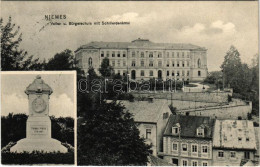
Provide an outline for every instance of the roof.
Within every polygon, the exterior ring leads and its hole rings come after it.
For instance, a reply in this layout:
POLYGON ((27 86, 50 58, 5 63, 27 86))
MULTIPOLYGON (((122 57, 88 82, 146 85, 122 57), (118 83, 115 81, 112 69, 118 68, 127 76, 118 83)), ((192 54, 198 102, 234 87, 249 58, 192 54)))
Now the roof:
POLYGON ((152 166, 177 166, 175 164, 171 164, 166 161, 162 159, 157 157, 150 154, 148 157, 148 161, 151 167, 152 166))
POLYGON ((180 124, 180 136, 183 137, 210 138, 212 138, 213 134, 214 123, 214 119, 209 118, 211 117, 193 116, 175 115, 171 115, 169 119, 165 130, 164 135, 171 136, 177 136, 173 134, 172 133, 172 127, 173 127, 178 124, 180 124), (202 127, 206 128, 205 134, 204 137, 198 137, 197 134, 197 128, 200 128, 198 127, 202 127))
POLYGON ((248 120, 216 120, 214 132, 213 145, 213 147, 231 149, 251 149, 255 150, 256 148, 256 142, 254 129, 253 122, 248 120))
POLYGON ((131 42, 105 42, 99 41, 101 42, 95 41, 91 42, 78 48, 75 52, 82 49, 119 49, 138 48, 159 48, 164 49, 183 50, 207 50, 203 47, 201 47, 196 45, 184 43, 156 43, 152 42, 147 39, 143 39, 137 38, 139 39, 134 40, 131 42))
POLYGON ((242 159, 240 163, 240 166, 258 166, 259 164, 257 161, 253 160, 246 159, 242 159))
POLYGON ((165 100, 153 100, 153 102, 143 101, 136 101, 132 102, 124 100, 125 101, 121 100, 123 101, 120 101, 125 107, 128 112, 132 113, 134 118, 134 121, 137 122, 156 123, 157 123, 158 120, 161 114, 167 112, 171 113, 170 109, 168 108, 167 101, 165 100), (165 104, 167 109, 166 112, 165 110, 164 112, 165 104))
POLYGON ((50 93, 51 95, 53 91, 51 87, 42 80, 40 75, 37 75, 34 81, 26 88, 25 92, 27 95, 33 93, 39 92, 40 93, 46 93, 50 95, 50 93))

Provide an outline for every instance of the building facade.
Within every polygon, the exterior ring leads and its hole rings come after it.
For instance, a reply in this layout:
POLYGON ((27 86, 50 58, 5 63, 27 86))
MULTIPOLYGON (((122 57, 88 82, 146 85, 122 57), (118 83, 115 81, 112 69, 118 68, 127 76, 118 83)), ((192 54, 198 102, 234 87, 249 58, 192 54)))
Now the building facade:
POLYGON ((133 80, 147 80, 153 78, 166 80, 170 79, 196 81, 201 81, 206 78, 208 72, 207 69, 207 51, 205 48, 190 44, 161 43, 154 43, 148 40, 139 38, 131 42, 92 42, 79 48, 75 51, 76 59, 78 63, 78 67, 82 69, 87 73, 89 68, 94 68, 97 73, 104 58, 107 57, 116 74, 125 75, 129 75, 129 78, 133 80))
POLYGON ((132 114, 135 122, 140 132, 140 137, 142 137, 145 139, 145 143, 149 145, 151 144, 152 146, 151 150, 153 155, 156 156, 158 155, 158 152, 161 152, 163 148, 163 133, 165 129, 166 125, 171 114, 171 112, 168 106, 168 104, 166 100, 155 100, 151 99, 148 101, 136 101, 132 102, 126 101, 120 101, 120 104, 121 103, 125 106, 126 110, 132 114))
POLYGON ((160 154, 166 162, 172 163, 178 166, 212 166, 212 137, 214 124, 214 120, 213 120, 208 117, 187 116, 177 115, 171 115, 167 124, 163 137, 163 150, 160 154))
POLYGON ((253 123, 252 121, 244 120, 216 120, 214 132, 213 147, 213 165, 216 166, 240 166, 241 162, 242 161, 246 160, 250 160, 254 161, 255 159, 255 155, 257 150, 256 141, 253 123))

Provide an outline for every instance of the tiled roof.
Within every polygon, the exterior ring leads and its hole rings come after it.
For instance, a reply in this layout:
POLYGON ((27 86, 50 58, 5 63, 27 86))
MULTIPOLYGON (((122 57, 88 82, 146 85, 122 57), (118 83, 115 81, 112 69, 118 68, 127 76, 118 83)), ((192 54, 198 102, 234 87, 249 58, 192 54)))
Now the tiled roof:
POLYGON ((118 49, 137 48, 157 48, 166 49, 185 50, 207 50, 203 47, 197 46, 192 44, 178 43, 154 43, 146 39, 138 39, 131 42, 96 42, 98 41, 91 42, 85 45, 83 45, 75 51, 77 51, 81 49, 94 49, 92 48, 101 49, 99 48, 106 49, 118 49))
POLYGON ((148 159, 150 166, 177 166, 175 164, 171 164, 164 160, 160 158, 156 157, 152 155, 150 155, 149 154, 148 159))
POLYGON ((162 114, 165 112, 170 112, 170 110, 167 106, 167 111, 162 111, 165 106, 167 103, 167 101, 165 100, 153 100, 153 102, 143 101, 136 101, 132 102, 128 101, 124 100, 126 101, 120 101, 126 108, 131 114, 132 112, 135 122, 142 122, 153 123, 157 123, 158 120, 161 114, 162 114))
POLYGON ((214 125, 214 120, 209 117, 193 116, 175 115, 171 115, 171 117, 170 117, 165 130, 164 135, 173 135, 172 132, 172 127, 177 124, 179 123, 180 125, 180 136, 183 137, 197 137, 197 128, 203 126, 201 127, 206 127, 205 129, 205 133, 204 138, 212 138, 214 125))
POLYGON ((220 148, 239 149, 256 149, 256 142, 255 133, 253 125, 253 122, 248 120, 216 120, 214 131, 213 146, 214 147, 220 148))

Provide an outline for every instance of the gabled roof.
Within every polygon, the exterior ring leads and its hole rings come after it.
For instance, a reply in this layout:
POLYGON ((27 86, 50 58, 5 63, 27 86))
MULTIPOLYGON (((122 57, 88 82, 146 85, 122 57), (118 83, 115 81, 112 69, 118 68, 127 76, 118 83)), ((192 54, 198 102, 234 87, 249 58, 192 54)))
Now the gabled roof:
POLYGON ((169 108, 168 109, 167 101, 165 100, 153 100, 153 102, 143 101, 136 101, 132 102, 124 100, 123 100, 119 102, 122 103, 125 107, 127 111, 133 114, 134 120, 136 122, 157 123, 159 119, 159 117, 163 115, 163 113, 169 112, 170 114, 171 112, 169 108))
MULTIPOLYGON (((206 132, 203 138, 212 138, 213 134, 214 120, 209 117, 193 116, 175 115, 171 115, 169 119, 165 130, 164 135, 171 136, 177 136, 172 134, 172 127, 179 123, 180 125, 180 137, 197 137, 197 133, 197 128, 202 126, 203 127, 207 127, 206 132)), ((202 138, 200 137, 198 137, 198 138, 202 138)))
POLYGON ((197 46, 192 44, 182 43, 154 43, 150 41, 147 39, 139 39, 141 38, 134 40, 131 42, 96 42, 98 41, 91 42, 78 48, 75 52, 76 52, 82 49, 89 49, 93 48, 100 49, 119 49, 138 48, 146 48, 150 49, 155 48, 167 49, 184 50, 207 50, 203 47, 197 46))
POLYGON ((175 164, 171 164, 166 161, 162 159, 157 157, 150 154, 148 157, 148 162, 150 166, 177 166, 175 164))

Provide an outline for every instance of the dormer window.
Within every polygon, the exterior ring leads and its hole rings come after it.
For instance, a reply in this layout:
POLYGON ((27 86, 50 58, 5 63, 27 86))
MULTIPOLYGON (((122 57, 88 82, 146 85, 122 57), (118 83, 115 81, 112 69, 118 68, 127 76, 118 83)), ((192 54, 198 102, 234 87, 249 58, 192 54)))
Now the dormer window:
POLYGON ((175 134, 179 134, 180 128, 180 124, 179 123, 175 124, 172 128, 172 134, 177 135, 175 134))
POLYGON ((205 137, 204 136, 204 128, 200 127, 197 129, 197 136, 205 137))

